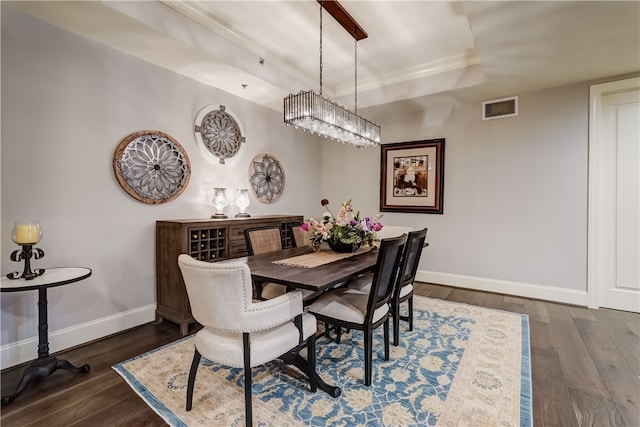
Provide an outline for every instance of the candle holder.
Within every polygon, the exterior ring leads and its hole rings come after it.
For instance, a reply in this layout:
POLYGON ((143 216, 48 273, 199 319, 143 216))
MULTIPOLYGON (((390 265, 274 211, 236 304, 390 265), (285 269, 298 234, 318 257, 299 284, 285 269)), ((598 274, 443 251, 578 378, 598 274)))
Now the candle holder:
POLYGON ((24 261, 24 269, 22 273, 16 272, 9 273, 6 277, 13 280, 20 279, 31 280, 45 273, 45 269, 37 269, 34 271, 31 270, 31 258, 40 259, 45 255, 42 249, 33 247, 42 239, 42 232, 38 222, 28 221, 16 221, 12 233, 12 241, 21 246, 21 249, 13 251, 10 257, 12 261, 17 262, 24 261))
POLYGON ((248 193, 248 189, 238 189, 235 201, 236 206, 239 208, 240 212, 235 215, 236 218, 247 218, 251 216, 245 211, 250 203, 250 201, 248 193))
POLYGON ((217 219, 223 219, 228 217, 223 210, 228 203, 226 195, 226 188, 214 188, 214 196, 212 200, 212 203, 216 210, 212 218, 217 219))

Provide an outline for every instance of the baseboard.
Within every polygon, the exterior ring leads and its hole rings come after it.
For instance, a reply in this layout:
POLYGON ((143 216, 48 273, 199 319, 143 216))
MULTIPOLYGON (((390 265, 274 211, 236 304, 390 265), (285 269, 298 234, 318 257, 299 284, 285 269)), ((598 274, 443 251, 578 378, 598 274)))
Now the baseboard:
MULTIPOLYGON (((151 304, 121 313, 63 329, 49 332, 49 341, 50 353, 54 353, 107 336, 154 320, 156 304, 151 304)), ((35 359, 37 355, 38 340, 37 336, 1 346, 0 352, 1 370, 13 366, 35 359)))
POLYGON ((453 274, 419 270, 416 275, 416 281, 471 289, 549 301, 586 307, 588 304, 588 295, 586 291, 582 291, 524 283, 468 276, 453 274))
MULTIPOLYGON (((516 282, 421 270, 416 273, 416 281, 438 284, 537 299, 582 306, 588 306, 587 291, 581 291, 516 282)), ((154 320, 156 305, 152 304, 146 306, 49 333, 49 339, 50 353, 54 353, 110 335, 154 320)), ((38 337, 34 337, 1 346, 0 352, 1 370, 35 359, 37 355, 38 337)))

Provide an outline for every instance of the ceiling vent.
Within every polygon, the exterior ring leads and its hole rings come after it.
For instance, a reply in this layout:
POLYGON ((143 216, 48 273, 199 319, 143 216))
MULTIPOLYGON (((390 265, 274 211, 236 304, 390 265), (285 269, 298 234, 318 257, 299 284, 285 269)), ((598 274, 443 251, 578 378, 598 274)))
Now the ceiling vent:
POLYGON ((483 102, 482 116, 482 120, 486 120, 518 116, 518 96, 513 97, 488 101, 483 102))

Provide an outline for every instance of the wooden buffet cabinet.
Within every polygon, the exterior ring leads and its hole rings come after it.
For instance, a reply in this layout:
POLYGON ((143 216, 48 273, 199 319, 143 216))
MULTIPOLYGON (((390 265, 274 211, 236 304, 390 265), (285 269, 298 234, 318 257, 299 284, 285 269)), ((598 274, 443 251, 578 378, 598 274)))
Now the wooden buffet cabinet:
POLYGON ((292 237, 289 230, 289 224, 299 225, 303 220, 303 216, 289 215, 272 215, 246 218, 211 219, 160 220, 156 222, 156 296, 157 300, 156 321, 161 322, 166 319, 179 324, 182 335, 187 335, 189 324, 194 323, 183 279, 177 263, 178 256, 183 253, 190 254, 193 258, 209 262, 246 256, 247 251, 244 234, 246 228, 276 225, 280 227, 285 247, 292 247, 292 237))

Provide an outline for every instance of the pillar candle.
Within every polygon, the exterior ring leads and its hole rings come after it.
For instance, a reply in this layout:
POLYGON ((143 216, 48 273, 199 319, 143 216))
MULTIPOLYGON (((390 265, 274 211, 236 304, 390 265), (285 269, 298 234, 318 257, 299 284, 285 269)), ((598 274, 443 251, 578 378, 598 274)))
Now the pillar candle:
POLYGON ((40 229, 38 224, 25 224, 21 225, 15 225, 15 243, 20 244, 34 244, 40 242, 40 229))

